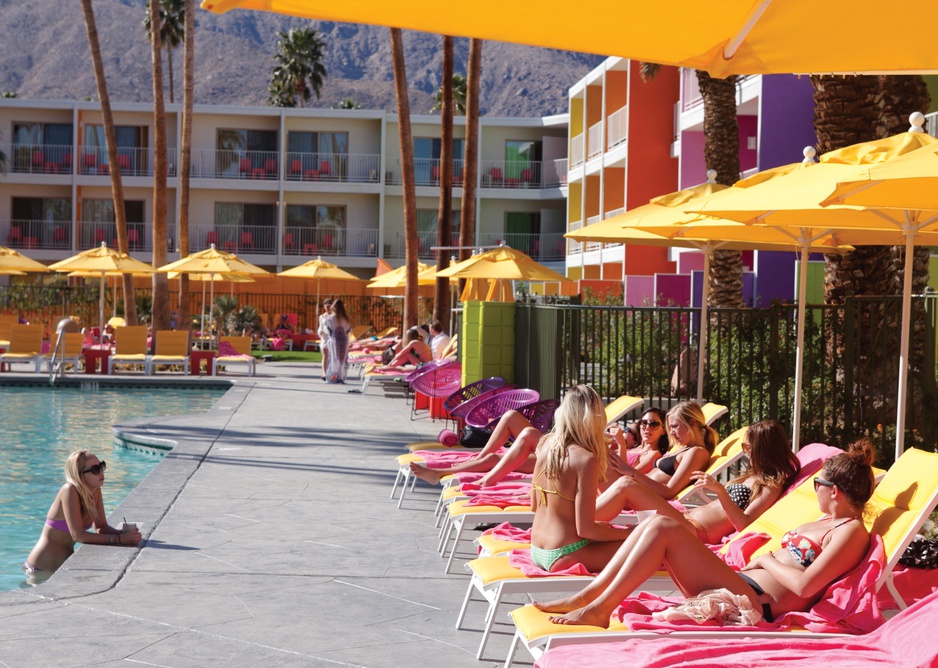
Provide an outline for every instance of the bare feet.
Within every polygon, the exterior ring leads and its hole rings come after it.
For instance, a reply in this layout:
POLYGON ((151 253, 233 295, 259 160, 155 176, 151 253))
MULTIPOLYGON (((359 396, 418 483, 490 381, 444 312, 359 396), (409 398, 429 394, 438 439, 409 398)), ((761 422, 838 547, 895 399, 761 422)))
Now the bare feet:
POLYGON ((594 610, 588 606, 567 613, 563 616, 553 617, 549 618, 552 623, 567 625, 579 625, 594 626, 602 628, 608 628, 610 624, 610 616, 600 611, 594 610))
POLYGON ((556 599, 552 601, 544 602, 533 601, 532 604, 535 608, 544 612, 567 613, 581 608, 589 603, 589 600, 582 596, 582 591, 567 597, 556 599))
POLYGON ((431 484, 436 485, 440 483, 441 475, 435 471, 424 466, 422 466, 412 461, 409 466, 411 472, 419 478, 431 484))

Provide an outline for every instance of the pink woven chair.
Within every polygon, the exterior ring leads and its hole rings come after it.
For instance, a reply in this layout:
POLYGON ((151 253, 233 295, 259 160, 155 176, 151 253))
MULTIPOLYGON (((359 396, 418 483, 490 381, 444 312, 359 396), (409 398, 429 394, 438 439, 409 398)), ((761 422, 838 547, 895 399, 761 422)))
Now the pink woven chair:
POLYGON ((414 419, 417 412, 417 406, 416 393, 429 397, 431 417, 433 417, 433 401, 446 398, 461 386, 462 380, 462 370, 461 363, 450 361, 448 363, 438 366, 416 377, 410 384, 410 389, 415 392, 415 399, 412 405, 411 419, 414 419))
POLYGON ((448 397, 444 403, 444 407, 449 411, 451 411, 461 404, 473 399, 490 390, 504 387, 508 382, 502 377, 495 376, 476 381, 459 389, 448 397))
POLYGON ((509 410, 518 410, 524 406, 537 402, 540 398, 539 393, 532 389, 518 389, 498 394, 478 404, 465 417, 466 424, 476 427, 483 428, 491 422, 498 419, 509 410))
POLYGON ((458 405, 449 411, 452 418, 456 419, 460 429, 464 426, 466 417, 471 410, 481 403, 499 394, 511 391, 517 389, 517 386, 513 384, 507 384, 502 386, 483 392, 477 396, 458 405))
MULTIPOLYGON (((530 422, 533 427, 544 433, 549 429, 553 419, 554 414, 559 407, 561 401, 550 399, 535 402, 521 407, 518 412, 530 422)), ((498 418, 486 425, 486 429, 494 429, 498 422, 498 418)))

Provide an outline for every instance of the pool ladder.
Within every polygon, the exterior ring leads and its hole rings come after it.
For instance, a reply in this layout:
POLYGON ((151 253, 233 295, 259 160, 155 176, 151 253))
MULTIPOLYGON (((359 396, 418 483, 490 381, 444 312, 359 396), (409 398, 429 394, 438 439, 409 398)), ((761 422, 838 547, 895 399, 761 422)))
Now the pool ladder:
POLYGON ((49 364, 49 370, 50 374, 49 378, 50 386, 54 386, 57 378, 64 373, 64 343, 65 339, 63 329, 58 329, 56 341, 49 364))

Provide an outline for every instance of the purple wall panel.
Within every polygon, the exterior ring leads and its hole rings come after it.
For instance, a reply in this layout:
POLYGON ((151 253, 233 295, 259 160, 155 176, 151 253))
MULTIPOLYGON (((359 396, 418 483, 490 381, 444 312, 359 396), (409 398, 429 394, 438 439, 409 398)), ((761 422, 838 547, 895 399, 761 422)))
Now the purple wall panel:
POLYGON ((689 306, 690 300, 690 276, 685 274, 655 274, 655 293, 658 306, 689 306))
POLYGON ((704 266, 704 255, 700 252, 692 251, 694 252, 681 252, 678 257, 677 272, 683 274, 689 273, 694 270, 702 270, 704 266))
POLYGON ((759 164, 761 170, 803 160, 802 150, 806 145, 816 146, 816 137, 813 126, 814 103, 812 86, 808 76, 782 75, 764 75, 762 80, 761 115, 761 128, 759 164))
POLYGON ((756 253, 756 265, 755 269, 758 279, 756 283, 756 299, 755 306, 768 307, 772 300, 794 301, 794 289, 795 261, 797 256, 794 252, 776 251, 760 251, 756 253))
POLYGON ((704 134, 699 131, 684 131, 681 135, 680 177, 679 188, 683 189, 706 181, 706 167, 704 157, 704 134))

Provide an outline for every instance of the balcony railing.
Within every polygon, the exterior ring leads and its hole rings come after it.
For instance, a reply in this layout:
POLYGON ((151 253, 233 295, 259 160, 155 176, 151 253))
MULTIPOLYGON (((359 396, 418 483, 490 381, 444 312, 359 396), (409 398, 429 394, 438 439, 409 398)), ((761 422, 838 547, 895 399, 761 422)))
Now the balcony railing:
POLYGON ((589 160, 599 155, 603 152, 603 123, 600 121, 589 127, 587 134, 587 154, 589 160))
MULTIPOLYGON (((414 159, 415 185, 420 186, 440 186, 440 159, 425 159, 414 159)), ((398 158, 384 176, 386 185, 401 185, 402 181, 400 160, 398 158)), ((464 164, 463 160, 453 160, 453 187, 462 187, 464 164)))
POLYGON ((72 173, 73 157, 73 150, 71 145, 25 145, 19 144, 13 146, 12 151, 8 156, 12 173, 55 174, 68 174, 72 173))
MULTIPOLYGON (((585 250, 588 252, 598 250, 602 247, 602 242, 587 242, 585 250)), ((593 216, 589 216, 586 221, 586 225, 588 226, 602 220, 602 215, 595 215, 593 216)))
POLYGON ((71 220, 55 221, 13 219, 0 223, 0 236, 3 240, 2 244, 12 248, 29 250, 34 249, 60 249, 67 250, 71 248, 71 220))
POLYGON ((538 261, 557 261, 563 259, 565 250, 565 240, 562 233, 481 233, 480 238, 480 246, 497 245, 503 243, 513 249, 521 251, 538 261))
POLYGON ((611 149, 625 142, 627 138, 627 111, 628 107, 624 106, 609 115, 607 122, 608 144, 608 149, 611 149))
MULTIPOLYGON (((566 245, 566 250, 568 255, 577 255, 581 253, 582 243, 572 239, 565 239, 566 245)), ((568 232, 572 232, 581 229, 583 226, 582 221, 578 220, 568 222, 568 232)))
POLYGON ((559 175, 553 173, 554 162, 543 163, 539 161, 494 161, 488 160, 481 163, 482 187, 487 188, 506 189, 559 187, 559 175), (546 165, 549 173, 545 175, 542 168, 546 165), (550 181, 549 185, 544 181, 550 181))
POLYGON ((196 178, 231 179, 244 179, 270 181, 279 179, 279 153, 274 151, 192 150, 191 177, 196 178))
POLYGON ((379 183, 380 156, 367 154, 296 153, 291 151, 287 156, 286 179, 290 181, 320 181, 366 183, 379 183))
POLYGON ((571 138, 570 143, 570 167, 574 168, 584 163, 584 135, 580 134, 571 138))
POLYGON ((547 163, 547 167, 548 171, 545 175, 545 184, 547 187, 560 186, 564 186, 567 184, 568 172, 568 162, 566 158, 553 160, 552 163, 547 163))
MULTIPOLYGON (((118 248, 118 243, 116 223, 110 222, 78 221, 78 250, 86 250, 98 246, 105 241, 109 247, 118 248)), ((127 222, 128 245, 130 252, 153 251, 152 226, 142 222, 127 222)), ((167 250, 172 251, 175 247, 175 225, 167 225, 167 250)))
POLYGON ((206 248, 213 244, 220 250, 233 253, 274 255, 277 251, 276 243, 277 229, 274 225, 229 225, 199 225, 191 227, 190 236, 190 244, 193 249, 198 250, 206 248))
POLYGON ((359 257, 377 257, 377 229, 345 229, 286 226, 283 237, 283 255, 315 256, 324 255, 330 256, 337 255, 359 257))
MULTIPOLYGON (((118 156, 121 174, 125 176, 147 177, 153 175, 153 151, 148 148, 134 148, 118 147, 118 156)), ((109 175, 110 167, 106 148, 98 148, 80 147, 79 152, 80 159, 79 166, 79 173, 83 175, 109 175)), ((172 177, 176 175, 176 149, 167 149, 168 175, 172 177)))
MULTIPOLYGON (((403 232, 400 231, 392 233, 385 234, 384 253, 384 257, 397 259, 405 257, 405 237, 403 232)), ((430 232, 418 232, 418 255, 421 260, 436 259, 436 252, 429 249, 438 245, 438 235, 436 231, 430 232)), ((459 236, 458 232, 454 231, 451 236, 451 241, 450 245, 455 246, 459 245, 459 236)))

